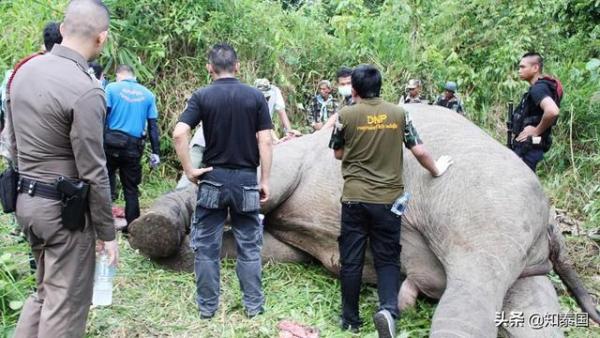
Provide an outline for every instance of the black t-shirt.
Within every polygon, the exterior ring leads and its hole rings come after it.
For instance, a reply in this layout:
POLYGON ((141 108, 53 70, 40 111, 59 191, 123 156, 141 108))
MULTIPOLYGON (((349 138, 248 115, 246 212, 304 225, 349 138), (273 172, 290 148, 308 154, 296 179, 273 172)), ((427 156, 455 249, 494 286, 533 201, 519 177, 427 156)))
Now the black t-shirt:
POLYGON ((257 131, 272 129, 272 125, 266 101, 263 94, 255 88, 241 83, 236 78, 226 78, 213 81, 211 85, 197 90, 188 101, 186 108, 180 117, 178 121, 188 124, 193 130, 201 121, 205 137, 206 145, 203 160, 206 166, 211 166, 233 168, 257 168, 260 163, 257 136, 257 131))
MULTIPOLYGON (((522 131, 528 125, 537 126, 544 112, 540 105, 542 100, 547 97, 550 97, 559 107, 559 102, 557 102, 552 84, 547 80, 537 80, 529 89, 528 92, 524 95, 522 104, 524 109, 523 111, 525 120, 521 128, 522 131)), ((541 135, 546 142, 548 142, 548 138, 552 130, 551 126, 544 131, 541 135)))
POLYGON ((545 80, 538 80, 529 88, 528 93, 528 98, 525 103, 527 106, 528 116, 542 116, 544 112, 543 111, 540 105, 541 101, 546 97, 551 97, 554 101, 554 96, 550 86, 545 80))

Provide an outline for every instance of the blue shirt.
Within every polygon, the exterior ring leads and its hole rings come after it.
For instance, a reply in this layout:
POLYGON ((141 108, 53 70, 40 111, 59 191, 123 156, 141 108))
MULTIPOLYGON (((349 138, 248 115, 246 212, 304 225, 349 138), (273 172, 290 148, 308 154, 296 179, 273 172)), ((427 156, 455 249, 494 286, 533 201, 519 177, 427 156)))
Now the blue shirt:
POLYGON ((147 119, 158 119, 158 112, 156 106, 156 100, 154 94, 133 79, 127 79, 121 81, 108 84, 105 89, 106 95, 107 107, 110 111, 108 115, 106 123, 108 128, 112 130, 119 130, 135 137, 141 138, 146 127, 147 119))

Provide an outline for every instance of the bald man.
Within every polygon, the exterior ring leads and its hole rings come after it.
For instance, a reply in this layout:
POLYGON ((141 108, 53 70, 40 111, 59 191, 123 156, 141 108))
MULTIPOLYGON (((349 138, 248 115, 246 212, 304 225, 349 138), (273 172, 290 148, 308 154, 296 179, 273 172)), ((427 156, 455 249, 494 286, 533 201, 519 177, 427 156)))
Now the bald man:
POLYGON ((91 302, 96 249, 107 251, 112 265, 117 263, 118 252, 111 210, 110 192, 103 145, 103 128, 106 111, 104 93, 98 83, 88 72, 88 63, 100 54, 107 37, 109 24, 109 13, 102 1, 78 0, 69 3, 60 30, 63 37, 62 45, 55 45, 50 53, 32 58, 17 69, 9 89, 10 107, 9 123, 13 131, 10 136, 15 140, 21 188, 18 194, 16 216, 31 246, 37 265, 37 290, 25 303, 16 328, 15 337, 84 337, 86 321, 91 302), (62 180, 83 187, 80 196, 82 203, 70 211, 72 200, 56 186, 62 180), (79 219, 69 220, 67 216, 82 215, 79 219))

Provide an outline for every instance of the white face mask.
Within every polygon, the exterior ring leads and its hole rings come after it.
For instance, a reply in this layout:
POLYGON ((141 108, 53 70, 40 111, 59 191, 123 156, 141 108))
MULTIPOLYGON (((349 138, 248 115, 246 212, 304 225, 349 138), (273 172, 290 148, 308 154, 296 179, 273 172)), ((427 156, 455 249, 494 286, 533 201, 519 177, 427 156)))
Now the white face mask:
POLYGON ((352 89, 351 85, 343 85, 345 86, 340 86, 338 87, 338 91, 342 96, 347 97, 352 95, 351 89, 352 89))

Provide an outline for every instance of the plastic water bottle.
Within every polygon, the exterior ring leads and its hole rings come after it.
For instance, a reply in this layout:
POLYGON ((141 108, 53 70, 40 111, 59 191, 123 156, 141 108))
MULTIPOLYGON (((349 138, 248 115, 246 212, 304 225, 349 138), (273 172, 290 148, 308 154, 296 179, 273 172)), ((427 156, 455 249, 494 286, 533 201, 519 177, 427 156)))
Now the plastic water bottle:
POLYGON ((406 192, 405 191, 403 195, 402 195, 397 199, 395 201, 392 206, 391 211, 393 213, 397 215, 398 216, 402 216, 406 210, 408 202, 410 198, 410 193, 406 192))
POLYGON ((115 273, 115 267, 109 264, 109 255, 103 250, 102 253, 96 257, 96 261, 95 276, 94 280, 93 297, 92 302, 93 306, 106 306, 112 304, 112 292, 113 280, 115 273))

